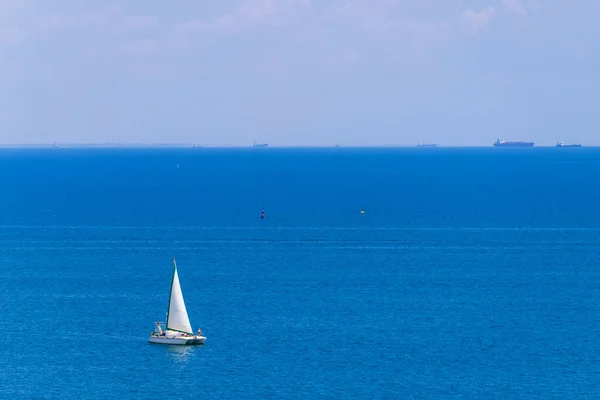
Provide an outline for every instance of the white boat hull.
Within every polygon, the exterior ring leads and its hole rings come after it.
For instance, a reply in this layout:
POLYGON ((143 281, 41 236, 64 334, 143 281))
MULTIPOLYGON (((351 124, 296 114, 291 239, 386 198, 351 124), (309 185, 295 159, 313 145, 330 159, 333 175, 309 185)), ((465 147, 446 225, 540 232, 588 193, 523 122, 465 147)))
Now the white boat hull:
POLYGON ((153 335, 149 339, 149 343, 159 344, 174 345, 203 345, 207 337, 201 336, 186 336, 188 337, 181 336, 177 336, 173 337, 153 335))

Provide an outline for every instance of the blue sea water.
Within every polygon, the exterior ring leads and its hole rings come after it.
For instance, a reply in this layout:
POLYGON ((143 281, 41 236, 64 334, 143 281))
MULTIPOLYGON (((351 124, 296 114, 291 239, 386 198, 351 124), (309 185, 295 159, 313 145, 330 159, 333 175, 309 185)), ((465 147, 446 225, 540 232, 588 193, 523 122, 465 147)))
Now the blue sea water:
POLYGON ((567 149, 341 149, 0 150, 0 311, 4 322, 0 350, 0 397, 29 399, 270 398, 401 398, 554 399, 600 398, 600 183, 600 148, 567 149), (165 319, 173 257, 177 257, 183 293, 194 330, 199 326, 208 338, 205 346, 182 348, 147 344, 153 321, 165 319), (263 207, 267 218, 259 219, 263 207))

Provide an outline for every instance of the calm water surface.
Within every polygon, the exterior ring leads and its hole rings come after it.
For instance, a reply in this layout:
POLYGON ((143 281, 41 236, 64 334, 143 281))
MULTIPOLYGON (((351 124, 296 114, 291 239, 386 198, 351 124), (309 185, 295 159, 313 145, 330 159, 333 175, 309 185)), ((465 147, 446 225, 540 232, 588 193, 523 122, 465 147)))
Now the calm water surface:
POLYGON ((0 393, 3 398, 119 399, 176 398, 487 398, 600 398, 600 330, 600 150, 594 149, 440 149, 218 150, 0 150, 0 299, 4 328, 0 357, 0 393), (147 344, 153 321, 165 319, 173 256, 177 257, 183 293, 194 330, 200 326, 209 339, 203 347, 175 348, 147 344), (265 207, 266 220, 258 218, 265 207))

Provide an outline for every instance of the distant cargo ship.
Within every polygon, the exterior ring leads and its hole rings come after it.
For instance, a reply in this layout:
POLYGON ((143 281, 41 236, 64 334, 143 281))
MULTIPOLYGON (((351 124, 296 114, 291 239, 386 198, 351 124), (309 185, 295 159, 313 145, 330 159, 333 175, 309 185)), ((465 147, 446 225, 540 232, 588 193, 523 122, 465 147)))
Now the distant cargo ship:
POLYGON ((417 147, 435 147, 439 146, 437 144, 429 143, 425 143, 419 142, 417 145, 417 147))
POLYGON ((556 147, 580 147, 583 145, 579 144, 566 144, 562 142, 558 141, 560 142, 557 142, 556 147))
POLYGON ((534 142, 511 141, 506 141, 498 139, 496 139, 496 141, 492 144, 496 147, 530 147, 534 146, 534 142))
POLYGON ((264 147, 268 147, 268 144, 266 143, 262 143, 254 142, 253 145, 253 147, 257 148, 257 147, 261 148, 264 147))

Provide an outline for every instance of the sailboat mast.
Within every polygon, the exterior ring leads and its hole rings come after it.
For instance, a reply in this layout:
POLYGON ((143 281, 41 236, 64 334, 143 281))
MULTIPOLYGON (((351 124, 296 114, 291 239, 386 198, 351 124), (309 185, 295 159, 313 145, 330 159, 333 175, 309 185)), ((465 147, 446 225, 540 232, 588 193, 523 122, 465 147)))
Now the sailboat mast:
POLYGON ((173 284, 177 267, 175 258, 174 256, 172 257, 173 269, 172 279, 171 281, 169 298, 167 310, 167 314, 165 324, 165 328, 168 329, 169 317, 169 313, 171 301, 172 292, 173 288, 173 284))

